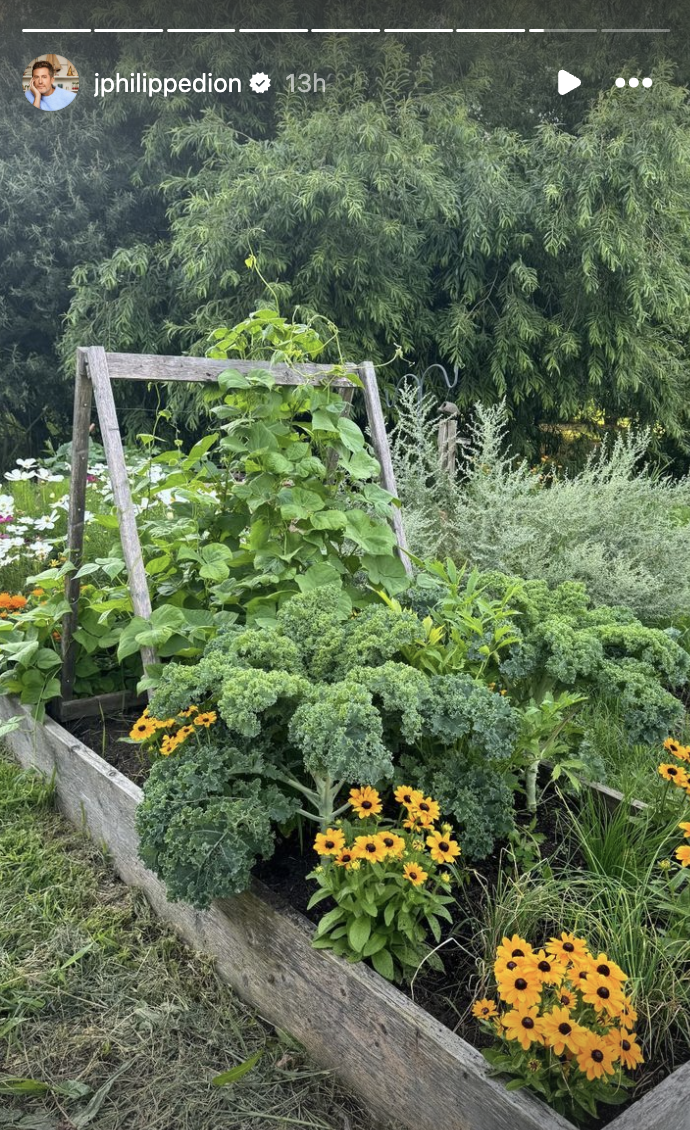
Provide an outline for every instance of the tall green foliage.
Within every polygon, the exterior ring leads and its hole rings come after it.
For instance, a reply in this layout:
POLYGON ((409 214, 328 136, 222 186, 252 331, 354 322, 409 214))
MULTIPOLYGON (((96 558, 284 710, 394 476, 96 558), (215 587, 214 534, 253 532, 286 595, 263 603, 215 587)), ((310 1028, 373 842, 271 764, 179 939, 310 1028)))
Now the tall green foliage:
POLYGON ((408 545, 419 556, 449 555, 456 561, 466 560, 482 569, 496 569, 530 579, 541 579, 553 586, 568 580, 583 581, 595 604, 626 605, 646 624, 677 622, 690 605, 690 477, 672 480, 649 462, 650 432, 630 432, 602 444, 577 474, 566 474, 549 460, 535 467, 517 456, 507 442, 509 422, 505 404, 490 408, 477 405, 454 476, 446 472, 438 451, 438 424, 430 394, 419 402, 412 387, 403 388, 398 403, 398 421, 390 442, 408 545))
POLYGON ((121 256, 81 274, 66 344, 74 343, 87 322, 106 337, 115 310, 119 335, 128 340, 150 301, 156 262, 164 262, 176 289, 167 324, 138 326, 137 335, 191 345, 222 317, 237 315, 257 300, 262 283, 244 268, 245 257, 255 253, 262 276, 275 281, 280 299, 320 310, 341 327, 345 354, 382 360, 398 345, 420 365, 438 359, 460 367, 459 403, 493 402, 504 396, 524 435, 535 436, 535 423, 598 413, 662 425, 671 436, 681 440, 688 415, 687 335, 690 330, 690 257, 684 235, 690 195, 690 121, 684 91, 657 77, 649 99, 634 102, 617 88, 601 96, 575 134, 548 122, 527 138, 500 128, 489 129, 471 116, 462 93, 435 90, 429 60, 422 59, 412 72, 405 48, 392 40, 381 52, 376 80, 333 84, 316 107, 285 97, 280 104, 274 140, 248 139, 216 111, 172 130, 171 151, 192 164, 184 176, 169 176, 162 185, 170 206, 171 240, 157 251, 148 249, 149 267, 136 282, 136 270, 121 256), (132 288, 143 296, 132 310, 132 288))

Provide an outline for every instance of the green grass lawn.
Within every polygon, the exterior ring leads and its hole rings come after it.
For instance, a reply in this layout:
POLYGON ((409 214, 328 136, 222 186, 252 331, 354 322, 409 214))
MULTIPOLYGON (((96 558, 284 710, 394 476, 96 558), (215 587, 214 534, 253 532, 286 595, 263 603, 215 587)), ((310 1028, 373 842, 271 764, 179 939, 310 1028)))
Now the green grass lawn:
POLYGON ((121 884, 93 844, 70 826, 54 809, 50 787, 0 754, 0 1125, 31 1130, 255 1130, 304 1126, 321 1130, 373 1130, 374 1124, 362 1107, 336 1085, 331 1074, 317 1069, 288 1035, 277 1034, 219 981, 211 960, 190 950, 159 924, 142 896, 121 884), (222 1086, 212 1084, 214 1078, 258 1055, 257 1063, 241 1077, 222 1086))

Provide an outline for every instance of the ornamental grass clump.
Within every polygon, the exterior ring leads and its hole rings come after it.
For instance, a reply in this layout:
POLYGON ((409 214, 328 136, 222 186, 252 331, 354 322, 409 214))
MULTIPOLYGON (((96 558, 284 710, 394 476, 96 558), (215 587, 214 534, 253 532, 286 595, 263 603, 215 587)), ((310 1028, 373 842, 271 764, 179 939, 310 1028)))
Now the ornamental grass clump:
POLYGON ((499 1073, 513 1075, 509 1090, 528 1086, 547 1100, 559 1113, 578 1118, 584 1113, 597 1117, 597 1101, 615 1105, 626 1101, 631 1082, 624 1073, 645 1062, 634 1029, 638 1017, 626 988, 627 974, 603 952, 592 955, 585 940, 564 930, 559 937, 551 937, 544 947, 536 949, 520 935, 504 936, 496 951, 494 968, 498 999, 485 998, 474 1003, 472 1012, 484 1030, 496 1038, 498 1045, 482 1052, 499 1073))
MULTIPOLYGON (((658 768, 659 774, 667 781, 684 791, 688 799, 690 799, 690 746, 684 746, 675 739, 669 737, 664 743, 664 748, 681 764, 671 763, 662 763, 658 768)), ((690 867, 690 843, 679 845, 675 850, 675 858, 680 864, 682 868, 690 867)), ((690 821, 681 821, 678 826, 686 839, 690 841, 690 821)))
POLYGON ((315 948, 329 948, 353 963, 370 957, 374 968, 388 980, 409 979, 425 958, 433 968, 443 968, 437 953, 426 943, 430 932, 438 944, 441 938, 440 918, 453 921, 447 905, 455 900, 449 893, 452 884, 463 879, 456 863, 462 852, 449 823, 435 827, 440 818, 439 803, 419 791, 402 785, 393 794, 400 807, 396 820, 386 819, 379 791, 369 786, 351 789, 349 803, 354 813, 316 836, 314 847, 321 861, 308 877, 317 880, 320 889, 310 899, 309 908, 330 897, 338 904, 319 921, 313 944, 315 948))

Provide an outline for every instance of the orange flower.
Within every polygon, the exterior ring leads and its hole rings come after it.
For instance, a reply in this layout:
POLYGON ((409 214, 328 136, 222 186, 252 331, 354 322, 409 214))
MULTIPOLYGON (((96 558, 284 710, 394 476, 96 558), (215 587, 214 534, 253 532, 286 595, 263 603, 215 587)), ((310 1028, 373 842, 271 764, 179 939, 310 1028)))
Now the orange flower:
POLYGON ((676 859, 680 862, 682 867, 690 867, 690 845, 680 845, 675 852, 676 859))
POLYGON ((677 825, 683 832, 685 837, 690 838, 690 822, 682 822, 677 825))
POLYGON ((684 761, 690 761, 690 748, 684 746, 674 739, 669 738, 663 743, 665 749, 678 759, 684 761))
POLYGON ((638 1015, 636 1011, 633 1007, 628 997, 625 996, 623 1004, 619 1011, 618 1016, 623 1027, 631 1031, 638 1019, 638 1015))

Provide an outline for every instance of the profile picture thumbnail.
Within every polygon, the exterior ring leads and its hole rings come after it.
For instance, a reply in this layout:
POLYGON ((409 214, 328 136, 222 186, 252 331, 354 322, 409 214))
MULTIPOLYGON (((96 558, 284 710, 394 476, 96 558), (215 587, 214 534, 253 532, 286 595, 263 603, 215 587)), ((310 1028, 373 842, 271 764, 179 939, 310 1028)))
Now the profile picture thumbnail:
POLYGON ((51 53, 47 53, 32 60, 23 73, 23 88, 26 98, 35 108, 50 111, 60 110, 71 104, 76 97, 79 89, 79 79, 77 71, 73 64, 63 56, 51 53))

